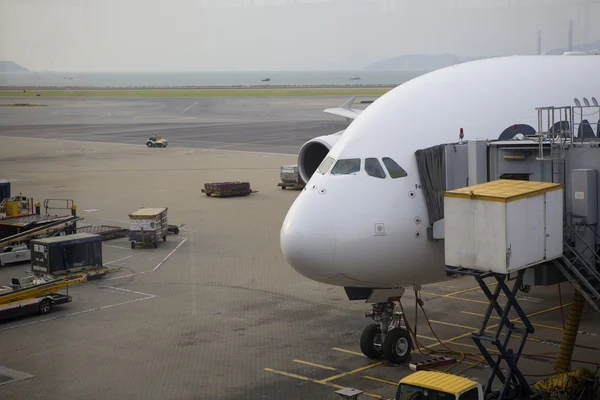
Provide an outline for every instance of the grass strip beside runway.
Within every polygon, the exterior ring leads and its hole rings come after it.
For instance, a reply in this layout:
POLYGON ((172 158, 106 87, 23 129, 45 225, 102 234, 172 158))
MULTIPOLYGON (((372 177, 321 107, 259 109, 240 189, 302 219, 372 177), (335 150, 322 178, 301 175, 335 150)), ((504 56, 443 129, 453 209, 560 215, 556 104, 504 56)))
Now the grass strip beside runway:
POLYGON ((105 90, 101 89, 96 90, 80 89, 55 89, 45 90, 27 89, 27 91, 19 90, 0 90, 0 97, 116 97, 163 97, 167 98, 182 97, 285 97, 320 96, 380 96, 388 92, 391 88, 314 88, 266 89, 243 89, 138 89, 134 90, 122 89, 105 90))

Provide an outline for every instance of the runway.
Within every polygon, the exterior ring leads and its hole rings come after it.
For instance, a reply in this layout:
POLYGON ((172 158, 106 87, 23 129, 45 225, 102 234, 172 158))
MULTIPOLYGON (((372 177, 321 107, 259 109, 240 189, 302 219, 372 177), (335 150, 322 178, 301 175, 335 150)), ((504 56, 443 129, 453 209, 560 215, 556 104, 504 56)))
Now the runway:
MULTIPOLYGON (((0 107, 0 135, 8 136, 134 144, 142 144, 151 136, 156 134, 167 139, 170 146, 212 149, 222 149, 291 154, 297 154, 302 144, 315 137, 336 132, 345 129, 348 125, 344 118, 323 114, 323 109, 340 105, 347 99, 342 97, 312 98, 258 98, 148 99, 144 98, 116 99, 79 98, 73 99, 50 98, 27 101, 41 105, 37 107, 0 107)), ((0 104, 11 104, 25 101, 17 98, 0 98, 0 104)), ((355 108, 360 109, 366 106, 358 104, 355 108)))

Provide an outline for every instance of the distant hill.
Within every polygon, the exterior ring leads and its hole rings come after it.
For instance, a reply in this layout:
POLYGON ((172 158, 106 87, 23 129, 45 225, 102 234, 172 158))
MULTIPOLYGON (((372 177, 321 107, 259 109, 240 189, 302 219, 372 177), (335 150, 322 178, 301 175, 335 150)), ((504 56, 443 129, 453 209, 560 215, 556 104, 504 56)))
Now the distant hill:
MULTIPOLYGON (((413 54, 405 55, 373 63, 366 66, 364 70, 391 71, 427 71, 434 70, 465 62, 487 58, 489 57, 460 57, 456 55, 445 53, 447 54, 435 55, 413 54)), ((576 46, 573 46, 573 51, 585 51, 600 50, 600 40, 595 41, 576 46)), ((569 50, 566 48, 556 48, 543 53, 549 55, 560 55, 569 50)))
MULTIPOLYGON (((572 51, 585 51, 600 50, 600 40, 595 41, 575 46, 574 44, 572 51)), ((544 54, 553 55, 558 55, 563 54, 563 53, 568 51, 568 48, 564 47, 566 48, 561 48, 550 50, 544 53, 544 54)))
POLYGON ((28 69, 23 67, 12 61, 0 61, 0 72, 3 73, 27 72, 31 72, 28 69))

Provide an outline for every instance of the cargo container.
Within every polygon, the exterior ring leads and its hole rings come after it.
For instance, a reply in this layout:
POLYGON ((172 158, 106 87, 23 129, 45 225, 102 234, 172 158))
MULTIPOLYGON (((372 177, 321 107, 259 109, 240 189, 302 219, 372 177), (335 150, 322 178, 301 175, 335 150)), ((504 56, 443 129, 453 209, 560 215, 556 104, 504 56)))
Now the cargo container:
POLYGON ((168 208, 163 207, 159 208, 142 208, 129 215, 130 219, 129 238, 131 242, 131 248, 134 249, 137 243, 141 243, 143 246, 147 245, 151 245, 156 248, 160 239, 166 241, 168 230, 169 229, 167 215, 168 208))
POLYGON ((52 275, 56 275, 75 272, 102 267, 102 235, 83 233, 69 235, 31 240, 30 246, 32 271, 52 275))

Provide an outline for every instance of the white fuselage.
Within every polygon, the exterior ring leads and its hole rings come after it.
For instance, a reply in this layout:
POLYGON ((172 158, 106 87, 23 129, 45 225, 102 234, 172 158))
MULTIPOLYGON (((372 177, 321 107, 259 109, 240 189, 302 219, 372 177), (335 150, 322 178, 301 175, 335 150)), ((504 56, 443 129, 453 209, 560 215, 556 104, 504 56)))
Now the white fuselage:
MULTIPOLYGON (((416 162, 415 151, 439 144, 458 141, 459 129, 464 128, 465 139, 497 139, 506 128, 516 124, 528 124, 538 130, 536 107, 573 105, 573 98, 600 98, 600 56, 513 56, 476 61, 446 68, 423 75, 403 84, 381 97, 360 114, 350 125, 327 155, 335 160, 360 158, 360 171, 349 174, 330 174, 331 167, 323 173, 315 172, 288 212, 281 230, 281 248, 288 263, 299 273, 315 281, 341 286, 378 288, 410 286, 446 280, 443 243, 427 239, 428 216, 416 162), (384 179, 368 175, 365 170, 365 158, 377 158, 381 164, 383 156, 391 158, 406 171, 406 176, 392 180, 386 167, 384 179)), ((595 131, 598 117, 590 121, 595 131)))

